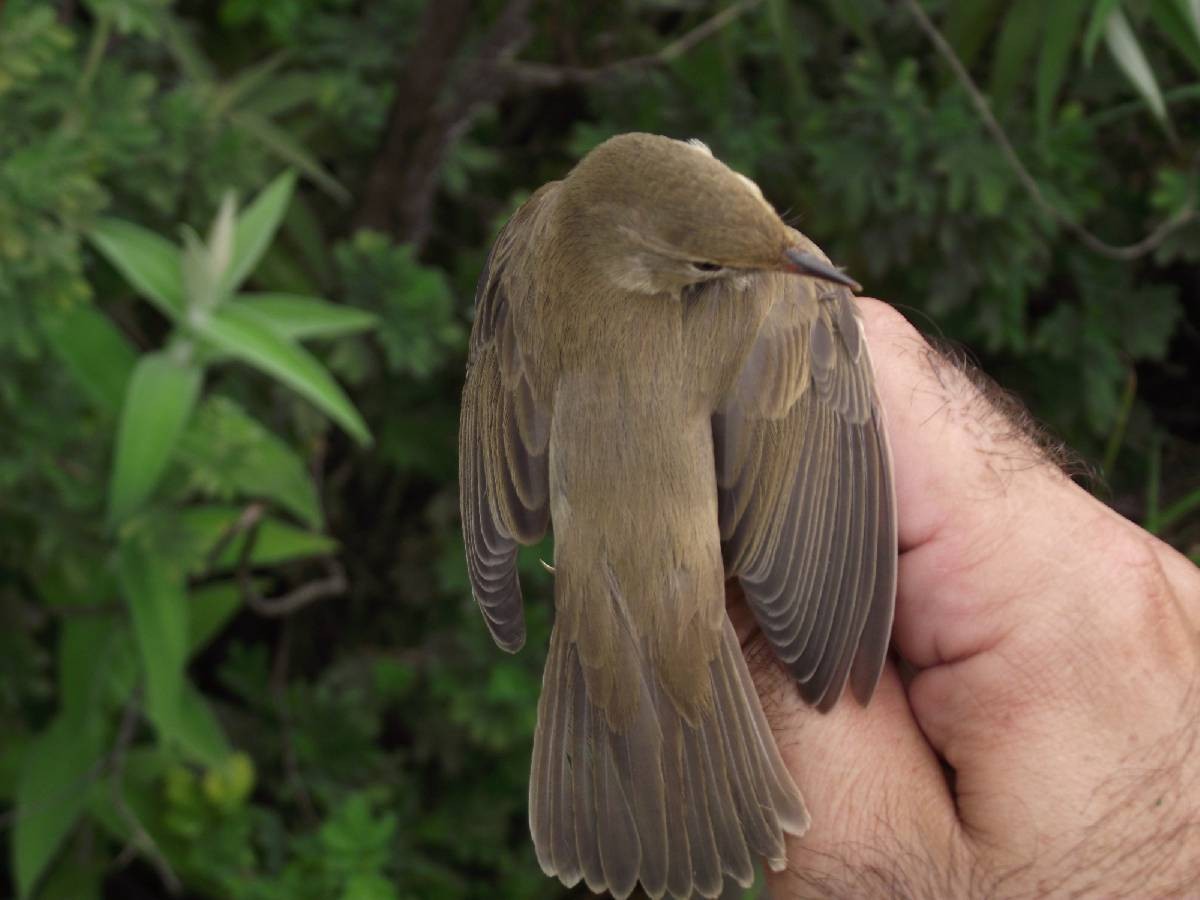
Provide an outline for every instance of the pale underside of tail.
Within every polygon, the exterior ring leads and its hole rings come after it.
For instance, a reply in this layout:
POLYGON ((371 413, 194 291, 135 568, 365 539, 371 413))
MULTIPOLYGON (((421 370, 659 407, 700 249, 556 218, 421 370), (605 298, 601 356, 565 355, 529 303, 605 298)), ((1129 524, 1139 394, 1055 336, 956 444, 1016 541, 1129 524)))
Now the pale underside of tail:
POLYGON ((682 717, 642 655, 638 660, 640 693, 632 720, 618 732, 612 729, 603 711, 589 700, 577 648, 558 627, 552 636, 539 707, 530 789, 530 825, 542 870, 570 886, 583 880, 591 890, 627 898, 639 881, 650 898, 718 897, 729 882, 747 886, 754 880, 754 858, 764 858, 774 870, 786 865, 784 831, 799 836, 808 828, 809 816, 773 740, 732 626, 726 619, 720 648, 709 667, 714 704, 693 726, 682 717))

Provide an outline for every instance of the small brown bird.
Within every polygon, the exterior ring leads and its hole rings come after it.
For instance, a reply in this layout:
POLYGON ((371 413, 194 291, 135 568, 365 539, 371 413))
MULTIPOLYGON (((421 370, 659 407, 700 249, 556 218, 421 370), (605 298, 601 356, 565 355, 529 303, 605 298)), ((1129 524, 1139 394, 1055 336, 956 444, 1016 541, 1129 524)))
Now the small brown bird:
POLYGON ((544 872, 624 899, 639 882, 651 898, 717 897, 728 883, 751 884, 756 855, 778 870, 786 863, 783 833, 802 834, 810 822, 804 803, 775 746, 725 607, 725 580, 737 579, 760 626, 807 701, 827 711, 849 683, 860 704, 869 701, 885 661, 894 607, 897 541, 890 457, 850 280, 814 244, 781 220, 753 182, 720 163, 703 144, 626 133, 598 146, 562 180, 543 186, 516 212, 495 243, 479 282, 460 426, 460 502, 473 593, 497 644, 515 652, 525 640, 516 548, 539 540, 553 522, 555 617, 539 705, 530 784, 530 827, 544 872))

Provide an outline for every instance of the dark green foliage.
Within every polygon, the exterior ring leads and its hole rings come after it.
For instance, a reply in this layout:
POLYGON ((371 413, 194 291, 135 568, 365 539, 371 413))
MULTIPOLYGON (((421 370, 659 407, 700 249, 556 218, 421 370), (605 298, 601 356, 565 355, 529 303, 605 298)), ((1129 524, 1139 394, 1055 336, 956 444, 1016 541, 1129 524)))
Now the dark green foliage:
POLYGON ((1130 243, 1195 203, 1200 24, 1181 2, 927 2, 1059 217, 1034 202, 970 100, 900 2, 763 0, 702 41, 646 62, 722 6, 690 2, 535 3, 501 29, 521 3, 317 0, 8 0, 0 5, 0 728, 0 893, 42 897, 157 896, 167 889, 236 900, 551 897, 564 893, 540 875, 525 828, 529 755, 550 612, 547 546, 523 554, 529 645, 513 658, 494 648, 469 596, 457 519, 455 432, 474 283, 494 235, 518 203, 612 133, 635 128, 704 139, 863 282, 931 332, 961 343, 1101 471, 1104 497, 1194 555, 1199 551, 1199 225, 1194 221, 1131 262, 1098 256, 1063 223, 1070 218, 1114 243, 1130 243), (510 68, 511 56, 551 69, 510 68))

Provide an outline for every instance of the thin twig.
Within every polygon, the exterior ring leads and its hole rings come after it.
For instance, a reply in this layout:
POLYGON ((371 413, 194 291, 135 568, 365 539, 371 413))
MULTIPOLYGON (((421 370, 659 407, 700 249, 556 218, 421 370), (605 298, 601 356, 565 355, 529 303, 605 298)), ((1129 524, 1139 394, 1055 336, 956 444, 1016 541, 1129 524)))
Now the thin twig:
POLYGON ((315 602, 345 593, 348 585, 344 570, 336 560, 330 559, 325 562, 327 576, 300 586, 279 597, 267 599, 262 596, 255 585, 251 572, 251 558, 257 539, 260 522, 255 521, 250 526, 239 556, 237 567, 237 580, 245 602, 255 613, 268 618, 277 618, 291 615, 315 602))
POLYGON ((233 539, 249 529, 258 525, 266 511, 266 506, 258 501, 247 505, 238 518, 227 527, 218 538, 206 557, 206 568, 213 568, 233 539))
POLYGON ((503 67, 504 75, 520 86, 536 88, 551 88, 575 84, 588 84, 604 80, 631 70, 651 68, 669 64, 730 24, 742 15, 760 5, 763 0, 739 0, 653 53, 632 57, 593 67, 579 67, 517 61, 512 61, 503 67))
POLYGON ((1196 184, 1193 176, 1187 203, 1141 239, 1129 245, 1113 245, 1101 239, 1078 222, 1072 213, 1053 203, 1045 196, 1039 185, 1020 159, 1006 133, 992 112, 987 98, 978 87, 954 50, 930 19, 917 0, 904 0, 913 17, 947 64, 969 97, 985 127, 997 143, 1010 167, 1034 202, 1047 214, 1094 252, 1111 259, 1126 261, 1137 259, 1155 250, 1174 232, 1200 218, 1196 205, 1196 184))
POLYGON ((129 844, 118 857, 118 865, 128 860, 131 848, 136 848, 153 866, 170 896, 179 896, 182 892, 182 884, 155 840, 146 830, 126 800, 123 787, 124 769, 127 752, 133 741, 138 723, 143 692, 139 685, 132 693, 125 707, 111 754, 111 783, 112 799, 117 812, 130 830, 129 844))

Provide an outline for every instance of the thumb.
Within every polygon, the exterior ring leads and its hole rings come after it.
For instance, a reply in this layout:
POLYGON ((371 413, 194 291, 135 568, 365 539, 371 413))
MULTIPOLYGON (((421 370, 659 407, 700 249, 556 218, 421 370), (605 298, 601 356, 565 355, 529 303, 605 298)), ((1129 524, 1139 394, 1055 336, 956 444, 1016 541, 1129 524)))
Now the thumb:
POLYGON ((1018 834, 1042 835, 1067 828, 1067 820, 1096 800, 1095 791, 1165 737, 1164 728, 1177 725, 1195 670, 1199 593, 1191 564, 1070 482, 998 394, 937 354, 898 313, 877 301, 864 301, 863 313, 894 456, 901 551, 894 643, 903 657, 919 669, 907 696, 916 721, 936 751, 955 769, 959 814, 973 837, 1025 853, 1037 848, 1011 846, 1018 834))

